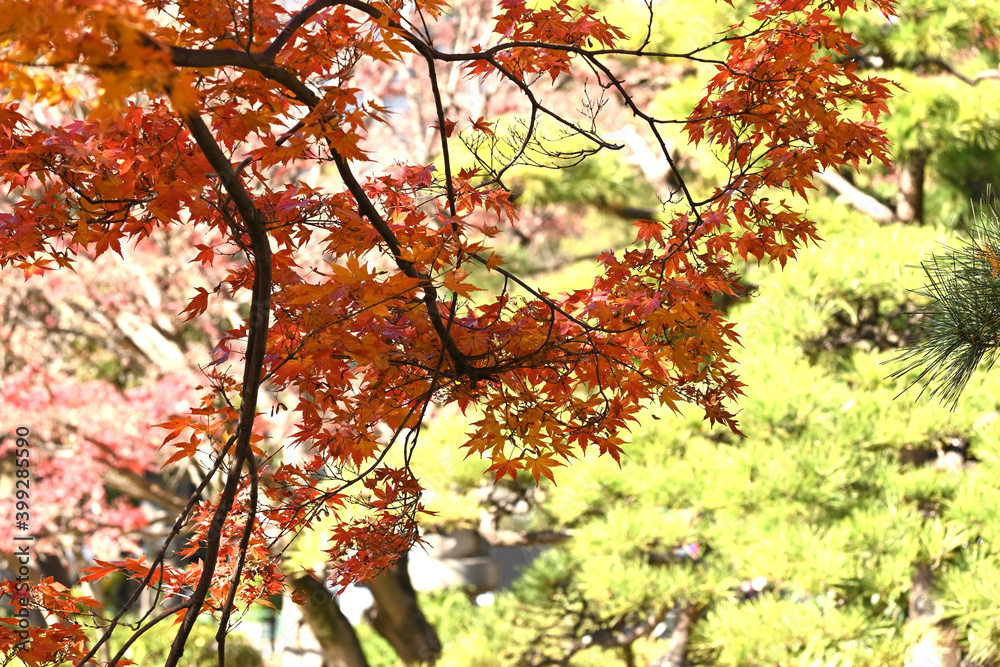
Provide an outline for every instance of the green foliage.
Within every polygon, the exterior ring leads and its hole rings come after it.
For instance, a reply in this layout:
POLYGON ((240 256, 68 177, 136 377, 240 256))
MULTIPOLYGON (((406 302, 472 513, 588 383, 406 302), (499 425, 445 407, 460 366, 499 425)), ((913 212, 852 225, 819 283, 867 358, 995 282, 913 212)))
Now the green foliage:
POLYGON ((652 193, 636 177, 635 168, 623 162, 617 154, 607 153, 598 159, 588 160, 559 170, 527 167, 515 169, 512 177, 519 204, 530 206, 548 206, 556 204, 568 204, 574 206, 588 205, 602 207, 627 204, 632 202, 648 200, 652 193))
MULTIPOLYGON (((471 630, 485 624, 489 628, 488 621, 492 613, 492 607, 477 608, 463 590, 452 590, 420 594, 420 609, 437 631, 438 636, 447 648, 446 658, 437 665, 495 665, 499 667, 508 663, 490 662, 487 656, 502 644, 501 635, 487 637, 469 636, 471 630), (455 643, 457 637, 462 637, 464 643, 460 646, 455 643)), ((398 667, 402 665, 391 645, 368 624, 363 622, 355 628, 370 667, 398 667)), ((496 630, 500 630, 505 626, 497 625, 496 630)))
MULTIPOLYGON (((648 50, 681 53, 704 45, 704 36, 721 33, 747 15, 754 4, 745 0, 736 0, 731 3, 711 3, 698 0, 679 0, 671 3, 668 11, 655 11, 648 50)), ((649 20, 649 14, 641 4, 627 4, 617 3, 612 0, 599 0, 588 4, 614 19, 614 24, 622 26, 632 26, 627 31, 633 48, 638 47, 642 38, 646 35, 645 27, 649 20)), ((725 51, 717 49, 708 54, 717 56, 725 51)))
POLYGON ((780 596, 767 594, 750 603, 726 602, 714 608, 698 628, 699 636, 718 638, 704 643, 715 654, 712 664, 721 667, 761 667, 811 665, 846 667, 881 667, 885 665, 903 664, 904 656, 899 640, 899 625, 890 619, 874 618, 863 605, 844 605, 835 595, 813 596, 780 596), (754 618, 750 633, 745 624, 754 618))
POLYGON ((753 307, 743 310, 735 319, 742 324, 745 338, 755 344, 776 344, 775 337, 786 341, 790 335, 794 344, 811 353, 818 353, 822 340, 834 344, 838 334, 851 327, 857 328, 866 318, 895 326, 898 333, 910 324, 905 309, 916 299, 906 289, 912 285, 912 266, 949 237, 931 227, 879 226, 859 219, 845 220, 843 216, 850 215, 843 209, 809 210, 812 215, 829 212, 841 218, 836 227, 821 226, 826 240, 801 252, 798 260, 783 270, 776 266, 767 266, 751 276, 751 282, 773 281, 770 289, 761 291, 753 301, 753 307), (775 319, 782 323, 783 327, 772 326, 775 319))
POLYGON ((938 585, 946 606, 946 613, 951 616, 962 635, 968 639, 968 659, 982 661, 995 660, 1000 639, 1000 629, 996 622, 998 607, 997 601, 1000 597, 1000 579, 996 576, 1000 568, 1000 560, 994 548, 976 544, 964 549, 953 565, 944 571, 938 585))
MULTIPOLYGON (((168 655, 176 633, 176 628, 168 618, 140 636, 125 653, 125 657, 140 666, 149 666, 162 664, 168 655)), ((195 625, 186 646, 184 655, 179 665, 183 667, 216 667, 218 663, 216 635, 217 627, 208 620, 202 620, 195 625)), ((227 634, 225 667, 263 667, 264 663, 262 657, 249 638, 238 630, 227 634)), ((110 643, 111 655, 115 654, 121 647, 121 641, 113 637, 110 643)))
MULTIPOLYGON (((970 199, 976 203, 988 198, 988 187, 1000 179, 1000 87, 989 76, 1000 61, 1000 4, 994 0, 952 2, 948 0, 903 0, 897 4, 898 17, 889 22, 878 12, 848 15, 845 20, 861 44, 858 57, 861 66, 887 69, 902 88, 890 102, 891 115, 883 121, 896 158, 903 164, 926 160, 927 174, 924 207, 926 220, 952 225, 971 217, 970 199)), ((877 180, 868 187, 889 201, 896 195, 895 182, 877 180)))
MULTIPOLYGON (((913 335, 909 310, 927 303, 908 291, 924 254, 953 236, 936 227, 883 227, 855 219, 841 207, 817 202, 813 210, 831 221, 822 228, 827 240, 782 271, 769 265, 754 270, 748 279, 759 286, 757 295, 736 305, 732 313, 744 342, 740 373, 749 388, 740 405, 745 441, 708 429, 694 417, 658 413, 635 428, 620 470, 603 460, 586 459, 556 487, 546 488, 545 509, 554 526, 572 530, 574 538, 538 559, 513 590, 498 595, 492 608, 471 608, 449 632, 443 665, 543 664, 589 633, 671 610, 679 602, 692 602, 702 610, 689 644, 689 663, 720 665, 902 665, 913 640, 906 630, 908 598, 915 567, 930 564, 943 605, 972 655, 993 656, 997 639, 990 619, 1000 615, 1000 594, 976 581, 1000 581, 999 475, 1000 455, 1000 378, 978 373, 969 380, 968 397, 954 413, 932 401, 894 400, 914 376, 886 378, 899 341, 913 335), (955 436, 968 438, 977 468, 964 474, 918 464, 955 436)), ((592 648, 574 655, 572 665, 629 665, 624 650, 592 648)), ((632 645, 636 665, 664 653, 664 642, 647 639, 632 645)))
POLYGON ((893 63, 908 65, 919 64, 929 59, 950 59, 960 55, 968 56, 969 49, 981 50, 982 67, 996 66, 996 49, 985 50, 986 46, 996 41, 1000 24, 1000 4, 989 0, 898 0, 895 8, 897 17, 890 22, 878 12, 872 10, 866 14, 856 13, 849 15, 847 22, 868 53, 873 53, 889 59, 893 63))
MULTIPOLYGON (((359 641, 363 648, 369 667, 397 667, 402 664, 399 660, 391 644, 375 631, 370 624, 363 622, 354 628, 359 641)), ((426 605, 422 604, 425 598, 421 598, 422 608, 426 611, 426 605)))
POLYGON ((989 198, 989 186, 1000 178, 1000 87, 991 81, 973 87, 952 76, 919 76, 907 71, 897 71, 895 77, 903 88, 892 104, 893 113, 884 123, 898 159, 906 161, 922 155, 931 171, 926 195, 925 210, 936 221, 947 223, 971 217, 970 198, 975 202, 989 198))

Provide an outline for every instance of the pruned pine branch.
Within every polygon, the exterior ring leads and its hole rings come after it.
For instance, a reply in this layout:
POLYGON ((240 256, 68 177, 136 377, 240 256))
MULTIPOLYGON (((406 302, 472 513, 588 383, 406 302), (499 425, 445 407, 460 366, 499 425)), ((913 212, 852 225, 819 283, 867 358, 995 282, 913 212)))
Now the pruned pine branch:
POLYGON ((930 300, 928 306, 918 313, 924 317, 923 329, 924 335, 918 342, 907 348, 894 360, 905 365, 889 377, 903 378, 916 370, 920 372, 907 388, 922 384, 921 396, 926 390, 953 410, 974 371, 983 364, 989 370, 997 360, 1000 328, 1000 212, 994 207, 982 211, 977 225, 967 243, 957 248, 946 248, 945 254, 932 256, 930 260, 922 264, 927 283, 915 292, 930 300))

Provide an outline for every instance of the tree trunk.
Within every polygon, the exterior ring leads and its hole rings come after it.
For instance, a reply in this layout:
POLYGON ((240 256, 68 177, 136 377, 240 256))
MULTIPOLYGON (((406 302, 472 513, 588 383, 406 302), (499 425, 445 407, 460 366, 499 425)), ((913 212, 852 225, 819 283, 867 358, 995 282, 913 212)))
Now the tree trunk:
POLYGON ((691 632, 699 614, 698 608, 690 603, 686 603, 681 606, 677 621, 668 640, 668 648, 662 655, 649 663, 649 667, 686 667, 686 660, 687 648, 691 632))
POLYGON ((909 598, 908 625, 915 629, 921 638, 919 642, 911 648, 905 663, 906 667, 958 667, 960 654, 957 644, 955 629, 945 622, 941 622, 941 609, 933 593, 933 572, 930 565, 925 564, 917 567, 913 575, 909 598))
POLYGON ((393 569, 387 570, 366 584, 376 601, 365 614, 376 630, 393 646, 401 660, 407 665, 420 664, 433 664, 441 654, 441 646, 437 633, 421 611, 408 572, 408 557, 404 555, 393 569))
POLYGON ((308 602, 297 607, 320 645, 324 667, 368 667, 367 661, 351 624, 341 611, 334 597, 322 581, 307 573, 291 578, 291 588, 308 602))
POLYGON ((916 222, 923 225, 924 219, 924 178, 927 155, 924 151, 905 154, 897 164, 899 175, 899 190, 896 200, 896 218, 902 222, 916 222))
MULTIPOLYGON (((917 566, 912 576, 909 598, 907 624, 913 634, 921 639, 911 648, 904 667, 960 667, 961 654, 957 640, 957 632, 953 625, 942 618, 942 606, 936 598, 933 588, 934 572, 929 562, 917 566)), ((938 445, 934 468, 944 474, 960 474, 973 463, 968 458, 968 441, 960 438, 947 438, 938 445)))

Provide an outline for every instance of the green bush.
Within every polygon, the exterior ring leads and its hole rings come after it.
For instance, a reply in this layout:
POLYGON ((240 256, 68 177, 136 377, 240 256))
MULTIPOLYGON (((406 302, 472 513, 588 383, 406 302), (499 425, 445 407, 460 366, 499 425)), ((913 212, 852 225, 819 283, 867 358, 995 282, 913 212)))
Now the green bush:
MULTIPOLYGON (((169 652, 178 627, 168 619, 158 624, 140 636, 126 652, 125 657, 141 667, 163 664, 169 652)), ((215 637, 218 627, 208 620, 198 620, 192 631, 179 667, 217 667, 217 643, 215 637)), ((237 630, 227 635, 225 663, 226 667, 264 667, 263 659, 248 637, 237 630)), ((113 655, 121 648, 121 642, 116 635, 110 642, 111 654, 113 655)), ((126 617, 126 622, 135 622, 136 617, 126 617)))

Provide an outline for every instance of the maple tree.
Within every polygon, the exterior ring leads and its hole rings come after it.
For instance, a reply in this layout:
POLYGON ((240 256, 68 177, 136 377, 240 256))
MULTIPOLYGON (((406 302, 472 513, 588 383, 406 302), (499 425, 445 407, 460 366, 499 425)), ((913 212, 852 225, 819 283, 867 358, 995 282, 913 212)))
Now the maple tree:
MULTIPOLYGON (((408 469, 426 413, 434 402, 454 403, 476 418, 463 449, 488 461, 495 480, 527 470, 537 481, 590 449, 620 460, 624 431, 651 400, 674 410, 693 403, 710 421, 740 432, 731 404, 742 393, 731 350, 738 338, 713 303, 713 294, 737 294, 742 261, 787 260, 817 236, 815 225, 781 198, 785 192, 805 198, 813 173, 887 158, 886 139, 877 122, 890 92, 886 80, 860 76, 840 57, 856 44, 836 19, 857 5, 852 0, 759 2, 744 21, 695 50, 669 54, 648 49, 649 35, 635 44, 588 6, 501 1, 490 36, 463 51, 440 50, 434 30, 449 23, 449 8, 442 2, 319 0, 297 6, 251 0, 231 3, 108 0, 35 4, 10 0, 3 3, 1 178, 11 195, 0 220, 0 265, 30 277, 127 248, 182 225, 203 235, 179 260, 228 265, 223 279, 195 289, 182 315, 197 319, 218 300, 250 296, 246 321, 220 334, 195 408, 162 421, 169 463, 200 455, 213 461, 201 486, 178 516, 168 543, 183 529, 194 534, 183 553, 201 560, 185 567, 168 565, 162 556, 96 563, 84 580, 120 571, 175 602, 144 627, 175 614, 182 618, 166 665, 176 665, 199 613, 217 614, 220 660, 233 611, 281 590, 280 541, 332 513, 339 518, 327 551, 337 584, 366 578, 388 566, 415 541, 421 484, 408 469), (664 134, 668 125, 682 126, 690 141, 714 144, 729 176, 711 192, 695 193, 678 173, 677 191, 664 199, 665 220, 639 220, 634 246, 599 257, 600 273, 591 286, 553 296, 506 269, 491 240, 517 217, 504 177, 518 163, 568 164, 616 147, 599 115, 605 97, 614 97, 642 122, 672 165, 664 134), (376 100, 357 83, 358 71, 396 63, 430 92, 426 128, 433 133, 436 157, 431 164, 380 164, 365 175, 377 126, 393 123, 392 99, 376 100), (658 118, 639 106, 629 89, 628 68, 641 58, 713 64, 705 97, 685 119, 658 118), (520 124, 470 114, 440 89, 446 73, 492 87, 525 117, 520 124), (578 114, 557 112, 545 102, 545 90, 564 81, 579 86, 588 101, 578 114), (283 442, 269 442, 257 411, 292 413, 294 433, 283 442), (24 115, 25 103, 76 109, 63 120, 38 126, 24 115), (331 187, 298 170, 311 163, 331 170, 339 184, 331 187), (225 480, 210 503, 197 498, 216 474, 225 480), (298 460, 281 458, 293 445, 306 451, 298 460)), ((32 634, 29 662, 90 661, 108 634, 87 650, 79 627, 68 623, 32 634)), ((91 602, 44 581, 14 605, 32 605, 63 617, 91 602)), ((19 641, 15 631, 0 630, 0 645, 7 651, 19 641)), ((889 15, 889 0, 868 3, 889 15)))

